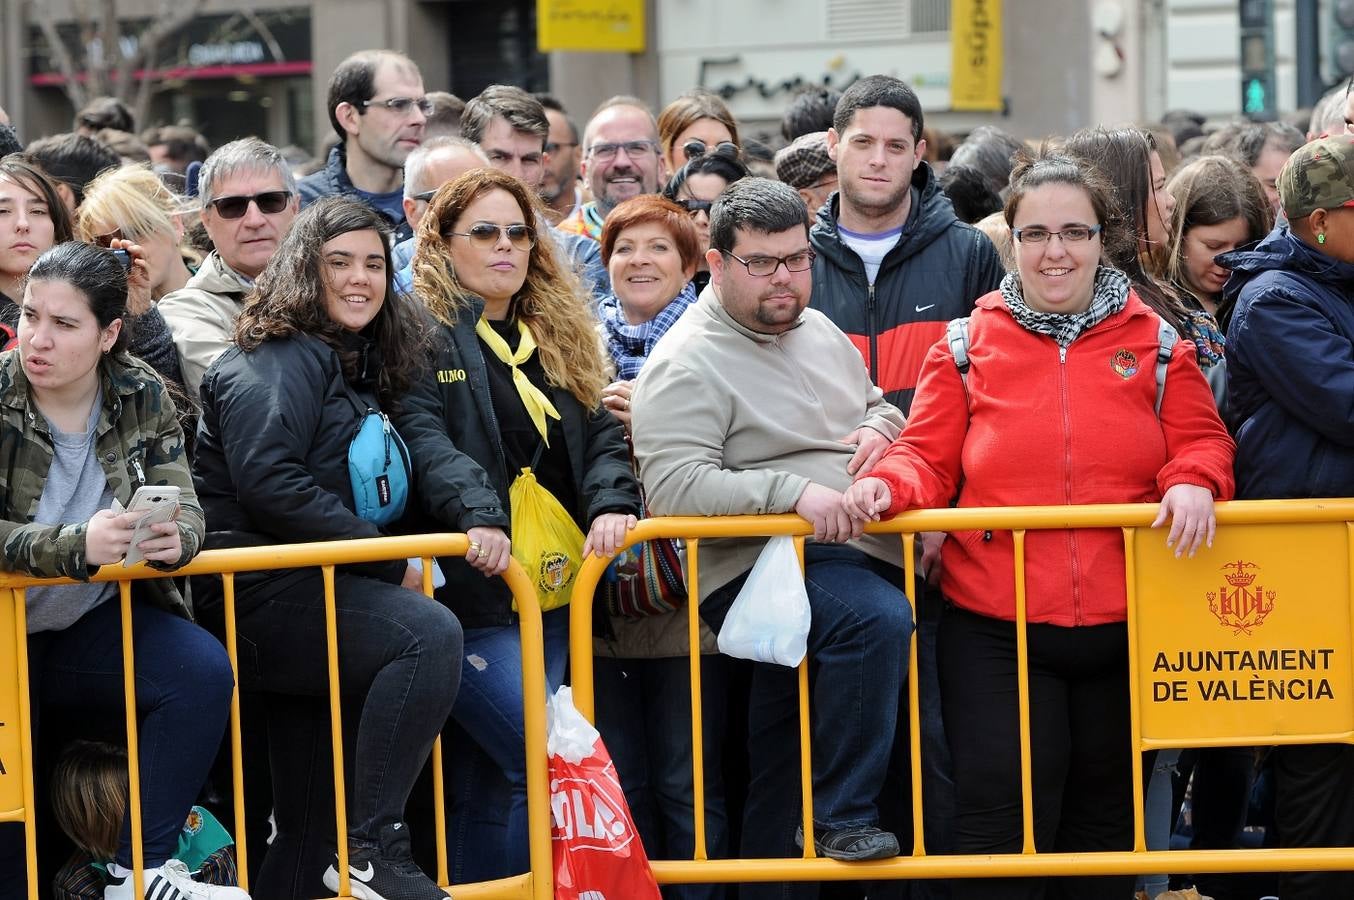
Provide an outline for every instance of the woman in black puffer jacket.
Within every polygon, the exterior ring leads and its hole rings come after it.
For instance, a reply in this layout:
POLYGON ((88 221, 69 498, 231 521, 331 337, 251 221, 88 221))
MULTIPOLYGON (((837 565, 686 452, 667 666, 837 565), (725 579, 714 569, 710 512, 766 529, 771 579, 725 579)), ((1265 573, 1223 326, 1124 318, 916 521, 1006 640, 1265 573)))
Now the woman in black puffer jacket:
MULTIPOLYGON (((290 543, 380 536, 375 514, 360 515, 349 476, 348 448, 368 410, 391 410, 423 358, 416 319, 392 288, 387 224, 362 203, 335 197, 317 202, 302 213, 260 277, 237 322, 236 343, 209 368, 201 388, 203 410, 193 476, 213 531, 233 532, 237 543, 290 543)), ((403 812, 408 795, 457 694, 461 656, 461 627, 450 610, 412 591, 418 576, 403 562, 342 567, 335 575, 340 675, 348 707, 344 725, 356 724, 355 751, 346 757, 349 776, 348 841, 352 894, 365 900, 393 897, 436 900, 445 893, 412 863, 403 812)), ((255 900, 322 895, 337 890, 327 701, 328 683, 323 582, 312 568, 239 576, 240 684, 266 696, 277 836, 268 849, 254 892, 255 900)))

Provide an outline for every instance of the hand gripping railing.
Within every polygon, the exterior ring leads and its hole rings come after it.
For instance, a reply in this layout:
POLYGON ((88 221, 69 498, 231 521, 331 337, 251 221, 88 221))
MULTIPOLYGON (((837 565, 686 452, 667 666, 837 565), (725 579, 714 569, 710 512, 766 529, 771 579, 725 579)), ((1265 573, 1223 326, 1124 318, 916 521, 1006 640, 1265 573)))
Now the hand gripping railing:
MULTIPOLYGON (((205 551, 173 576, 221 574, 223 580, 226 647, 233 671, 238 673, 234 575, 241 572, 320 567, 324 586, 340 896, 351 897, 348 873, 346 808, 334 580, 335 566, 416 557, 423 558, 423 593, 432 597, 432 556, 464 556, 470 543, 464 534, 427 535, 205 551)), ((457 900, 550 900, 553 896, 545 740, 545 683, 540 610, 532 583, 515 560, 502 576, 518 602, 521 636, 529 817, 530 873, 490 882, 456 887, 457 900)), ((7 681, 16 673, 9 691, 0 680, 0 713, 15 707, 0 732, 0 766, 11 766, 2 750, 13 745, 19 771, 0 774, 0 821, 22 821, 25 825, 29 900, 38 900, 38 886, 34 816, 33 760, 30 727, 24 588, 38 584, 70 584, 70 579, 39 579, 13 573, 0 573, 0 652, 13 645, 13 670, 0 658, 0 677, 7 681), (10 725, 18 738, 5 743, 10 725)), ((119 583, 129 769, 129 807, 136 897, 142 895, 143 856, 131 609, 131 581, 166 576, 163 572, 140 566, 104 566, 91 580, 119 583)), ((231 700, 229 735, 231 744, 235 835, 240 885, 248 888, 248 849, 246 842, 238 683, 231 700)), ((432 752, 437 853, 437 883, 448 886, 445 807, 439 738, 432 752)))
MULTIPOLYGON (((1314 639, 1332 645, 1333 672, 1348 673, 1354 642, 1350 584, 1354 579, 1354 499, 1220 503, 1216 508, 1219 529, 1214 548, 1193 559, 1171 560, 1165 548, 1165 529, 1148 529, 1158 510, 1156 504, 929 510, 911 512, 866 530, 900 535, 907 597, 915 597, 914 536, 925 531, 1010 530, 1013 534, 1024 844, 1020 853, 964 856, 928 854, 924 839, 920 724, 917 679, 909 676, 913 844, 911 856, 858 864, 818 858, 808 840, 801 859, 707 859, 698 608, 692 601, 686 605, 690 660, 695 847, 692 860, 654 860, 657 880, 663 884, 772 881, 1092 875, 1187 871, 1196 873, 1340 870, 1354 868, 1354 848, 1168 851, 1145 850, 1141 754, 1147 750, 1174 747, 1354 742, 1354 678, 1332 677, 1336 702, 1317 709, 1315 722, 1259 709, 1258 718, 1231 726, 1227 716, 1216 717, 1197 703, 1182 717, 1142 689, 1161 664, 1162 633, 1174 632, 1176 616, 1216 628, 1218 634, 1261 632, 1253 619, 1213 612, 1183 584, 1221 582, 1222 606, 1243 596, 1218 571, 1246 564, 1243 553, 1288 573, 1287 592, 1295 612, 1327 600, 1331 618, 1311 614, 1314 639), (1134 841, 1133 850, 1075 853, 1037 852, 1034 846, 1025 579, 1026 531, 1076 528, 1121 529, 1125 544, 1133 765, 1134 841)), ((753 517, 658 518, 642 521, 627 537, 626 546, 657 537, 686 538, 690 598, 699 597, 700 542, 715 538, 794 535, 801 556, 810 525, 795 515, 753 517)), ((571 605, 571 665, 575 704, 594 719, 592 636, 593 594, 609 560, 589 557, 576 580, 571 605)), ((801 773, 804 834, 812 834, 813 811, 807 660, 799 668, 801 773)), ((918 671, 915 638, 909 650, 909 673, 918 671)))

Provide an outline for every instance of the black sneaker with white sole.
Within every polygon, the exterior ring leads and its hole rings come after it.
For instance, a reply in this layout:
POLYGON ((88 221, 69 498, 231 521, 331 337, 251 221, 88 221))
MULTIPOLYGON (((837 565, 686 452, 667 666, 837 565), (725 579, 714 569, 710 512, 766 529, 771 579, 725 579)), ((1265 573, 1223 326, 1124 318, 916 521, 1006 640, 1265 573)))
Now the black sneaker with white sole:
MULTIPOLYGON (((350 851, 348 864, 351 896, 360 900, 451 900, 450 894, 440 887, 417 866, 412 858, 408 828, 402 823, 395 823, 381 828, 378 849, 350 851)), ((323 884, 337 893, 340 885, 336 862, 323 874, 323 884)))

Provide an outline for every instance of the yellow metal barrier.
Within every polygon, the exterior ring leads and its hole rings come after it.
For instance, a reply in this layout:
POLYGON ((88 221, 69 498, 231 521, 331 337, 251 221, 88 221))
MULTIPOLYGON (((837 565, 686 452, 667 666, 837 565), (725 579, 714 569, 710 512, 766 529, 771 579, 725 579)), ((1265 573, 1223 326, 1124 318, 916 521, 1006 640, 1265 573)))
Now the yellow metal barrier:
MULTIPOLYGON (((867 528, 869 532, 898 534, 903 545, 905 594, 915 597, 914 537, 924 531, 1007 530, 1013 532, 1024 842, 1021 854, 928 856, 922 829, 921 741, 916 678, 908 677, 914 843, 911 856, 857 864, 816 858, 809 840, 801 859, 707 859, 697 603, 686 604, 690 650, 695 841, 694 859, 653 861, 660 884, 1133 874, 1179 871, 1198 873, 1344 870, 1354 868, 1354 848, 1179 851, 1145 850, 1141 753, 1157 748, 1354 742, 1354 500, 1248 501, 1217 504, 1217 540, 1192 559, 1176 560, 1165 545, 1165 530, 1148 528, 1158 509, 1155 504, 915 511, 867 528), (1039 853, 1034 848, 1024 569, 1027 530, 1111 527, 1122 530, 1125 544, 1135 819, 1134 850, 1097 853, 1039 853)), ((795 535, 800 551, 811 527, 797 515, 714 518, 660 518, 643 521, 628 536, 626 546, 658 537, 687 538, 690 597, 698 597, 700 542, 717 538, 795 535)), ((589 557, 576 580, 571 607, 571 669, 576 705, 593 720, 592 596, 609 560, 589 557)), ((799 671, 804 832, 812 834, 807 659, 799 671)), ((911 642, 908 672, 917 672, 916 641, 911 642)))
MULTIPOLYGON (((351 896, 348 876, 342 733, 333 578, 335 566, 416 557, 424 559, 424 594, 432 596, 430 557, 465 555, 469 542, 464 534, 443 534, 205 551, 174 575, 219 575, 223 576, 227 650, 233 671, 238 672, 234 577, 239 572, 320 567, 324 583, 329 655, 329 685, 341 898, 351 896)), ((525 708, 530 873, 481 884, 455 886, 457 900, 549 900, 554 897, 545 744, 545 682, 540 611, 533 586, 516 560, 502 576, 519 603, 525 708)), ((34 820, 35 807, 26 643, 24 589, 31 585, 74 583, 67 579, 37 579, 12 573, 0 573, 0 680, 0 822, 21 822, 25 825, 29 899, 37 900, 38 890, 34 820), (3 661, 13 659, 13 672, 3 661)), ((141 896, 143 867, 136 710, 133 678, 124 677, 129 768, 129 801, 136 896, 141 896)), ((232 697, 229 732, 235 800, 234 829, 241 887, 248 886, 238 685, 232 697)), ((106 565, 91 580, 120 583, 124 674, 135 672, 131 625, 131 581, 166 576, 141 564, 130 569, 106 565)), ((445 816, 439 743, 432 752, 438 860, 437 882, 448 887, 445 816)))

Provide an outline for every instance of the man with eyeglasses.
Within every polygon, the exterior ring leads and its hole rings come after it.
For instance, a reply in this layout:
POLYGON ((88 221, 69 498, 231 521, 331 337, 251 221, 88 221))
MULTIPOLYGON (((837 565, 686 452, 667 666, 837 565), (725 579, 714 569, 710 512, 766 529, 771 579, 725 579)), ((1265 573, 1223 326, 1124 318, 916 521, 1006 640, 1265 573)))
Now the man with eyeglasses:
MULTIPOLYGON (((489 166, 489 159, 479 146, 463 137, 438 137, 425 142, 410 154, 405 164, 404 196, 403 207, 405 217, 415 234, 433 197, 439 188, 475 168, 489 166)), ((412 260, 416 250, 417 235, 397 244, 392 250, 392 265, 395 272, 394 279, 397 290, 409 294, 413 289, 412 260)))
POLYGON ((581 159, 581 136, 578 129, 559 100, 550 94, 539 93, 535 96, 542 104, 549 123, 546 147, 546 170, 541 192, 552 225, 556 225, 573 215, 582 203, 582 189, 578 179, 581 159))
POLYGON ((210 364, 232 343, 235 326, 244 298, 281 243, 299 209, 295 178, 278 149, 252 136, 225 144, 206 158, 198 178, 203 224, 215 248, 183 288, 164 295, 156 306, 169 326, 178 355, 185 389, 195 399, 202 378, 210 364))
MULTIPOLYGON (((802 200, 790 185, 752 176, 731 184, 711 207, 710 285, 656 347, 637 381, 632 400, 632 439, 651 513, 661 516, 796 513, 813 524, 815 538, 805 546, 805 583, 812 614, 808 638, 813 749, 814 841, 819 855, 841 860, 882 859, 899 854, 896 835, 881 829, 876 800, 882 789, 897 721, 912 623, 902 584, 900 542, 884 536, 865 536, 845 513, 840 498, 857 473, 870 470, 902 428, 903 416, 869 380, 852 343, 820 313, 808 308, 814 286, 812 250, 802 200)), ((756 764, 745 813, 742 856, 760 858, 798 856, 804 839, 800 823, 797 682, 795 669, 760 663, 754 667, 748 749, 756 764)), ((720 541, 701 548, 700 613, 717 632, 762 548, 761 540, 720 541)), ((743 895, 781 895, 783 885, 745 886, 743 895)), ((816 885, 789 886, 797 895, 814 896, 816 885)))
POLYGON ((584 153, 580 171, 588 183, 593 199, 579 207, 575 213, 560 223, 559 230, 600 240, 602 226, 608 214, 620 203, 638 195, 657 193, 668 176, 661 156, 657 125, 652 113, 642 101, 634 97, 618 96, 605 101, 594 113, 584 131, 584 153))
POLYGON ((301 179, 298 185, 303 206, 323 196, 349 195, 366 203, 388 217, 394 227, 397 241, 409 238, 413 233, 403 214, 403 166, 409 154, 422 142, 425 123, 434 106, 424 92, 422 78, 416 65, 404 55, 388 50, 365 50, 349 56, 336 69, 328 82, 328 116, 340 142, 330 153, 325 168, 301 179))
MULTIPOLYGON (((462 136, 477 143, 487 156, 490 166, 515 176, 534 192, 540 193, 547 175, 548 157, 545 150, 550 127, 545 108, 536 97, 514 86, 492 85, 467 103, 461 122, 462 136)), ((601 260, 599 243, 584 236, 550 228, 548 220, 536 224, 538 232, 551 238, 595 299, 611 293, 609 276, 601 260)))

